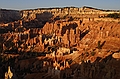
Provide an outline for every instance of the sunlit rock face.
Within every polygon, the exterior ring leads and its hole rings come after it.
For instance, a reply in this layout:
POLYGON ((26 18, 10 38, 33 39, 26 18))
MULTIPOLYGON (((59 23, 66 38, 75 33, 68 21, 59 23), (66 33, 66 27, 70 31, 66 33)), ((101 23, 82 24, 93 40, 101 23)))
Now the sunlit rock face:
POLYGON ((9 79, 10 78, 11 79, 13 77, 13 73, 11 72, 10 65, 8 68, 8 72, 5 73, 5 79, 9 79))
POLYGON ((106 15, 110 13, 115 13, 115 11, 109 11, 101 10, 89 7, 75 8, 77 7, 66 7, 64 8, 46 8, 30 10, 13 11, 9 10, 1 10, 1 13, 6 11, 6 13, 4 14, 0 14, 1 18, 5 17, 2 22, 1 20, 0 27, 0 79, 10 79, 8 78, 17 79, 71 79, 119 79, 120 75, 119 73, 120 71, 120 66, 119 62, 120 56, 120 23, 119 19, 110 18, 106 18, 106 15), (10 13, 7 20, 5 19, 8 12, 10 13), (12 16, 18 19, 16 19, 12 21, 11 20, 12 16), (20 17, 18 18, 18 17, 20 12, 20 17))

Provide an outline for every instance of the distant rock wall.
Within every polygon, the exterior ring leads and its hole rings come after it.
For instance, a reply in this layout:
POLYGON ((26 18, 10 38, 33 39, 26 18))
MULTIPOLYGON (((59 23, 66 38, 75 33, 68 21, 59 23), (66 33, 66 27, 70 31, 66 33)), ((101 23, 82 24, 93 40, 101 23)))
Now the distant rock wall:
POLYGON ((21 19, 21 17, 20 12, 16 10, 12 10, 0 9, 0 23, 4 23, 16 21, 20 19, 21 19))
POLYGON ((35 20, 35 19, 45 22, 43 21, 47 21, 53 17, 54 18, 58 16, 60 17, 58 18, 62 18, 66 19, 64 18, 69 17, 73 16, 71 17, 76 18, 85 18, 89 19, 96 18, 104 17, 108 14, 113 13, 120 13, 119 11, 109 11, 97 9, 94 8, 84 7, 79 8, 75 7, 65 7, 61 8, 40 8, 36 9, 24 10, 19 10, 21 11, 16 10, 12 10, 0 9, 0 22, 3 23, 11 22, 22 19, 25 20, 35 20))
POLYGON ((26 10, 22 10, 20 11, 23 19, 36 19, 37 18, 38 19, 37 15, 39 14, 39 15, 44 13, 45 12, 50 13, 48 14, 54 15, 54 17, 58 16, 62 18, 65 18, 67 16, 71 16, 77 18, 75 17, 80 18, 95 18, 104 17, 108 14, 113 13, 120 13, 120 12, 112 11, 103 10, 87 7, 83 7, 79 8, 75 7, 65 7, 63 8, 42 8, 34 9, 26 10))

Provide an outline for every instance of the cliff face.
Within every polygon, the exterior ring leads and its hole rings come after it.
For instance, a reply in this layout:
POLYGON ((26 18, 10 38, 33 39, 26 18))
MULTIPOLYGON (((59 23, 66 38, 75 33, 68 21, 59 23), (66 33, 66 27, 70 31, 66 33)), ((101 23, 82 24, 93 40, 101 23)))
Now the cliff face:
MULTIPOLYGON (((14 24, 14 22, 9 29, 13 30, 12 31, 11 33, 10 31, 7 33, 1 34, 1 38, 3 42, 5 48, 6 46, 8 50, 12 50, 11 49, 7 44, 11 42, 13 43, 15 47, 20 48, 19 50, 22 51, 27 51, 31 49, 31 48, 35 50, 46 50, 43 48, 46 48, 48 46, 59 45, 59 44, 69 48, 71 47, 75 47, 79 50, 83 49, 84 48, 88 49, 92 49, 98 46, 99 45, 97 45, 99 41, 103 48, 108 50, 115 51, 119 50, 119 43, 120 34, 119 36, 120 27, 119 29, 120 24, 116 22, 112 22, 94 21, 85 21, 85 22, 80 20, 76 21, 67 21, 57 20, 59 21, 52 22, 48 22, 42 27, 44 28, 35 28, 34 26, 38 24, 38 26, 39 26, 38 22, 37 24, 31 22, 30 24, 28 23, 27 25, 25 22, 21 21, 18 22, 14 24), (34 28, 31 28, 30 25, 32 25, 32 23, 34 28), (38 49, 37 47, 42 47, 38 49), (20 42, 22 43, 19 43, 20 42)), ((7 25, 6 28, 8 28, 7 25)), ((14 48, 13 46, 12 48, 14 48)))
POLYGON ((49 19, 58 17, 59 15, 59 18, 64 18, 73 16, 71 17, 75 18, 79 18, 77 19, 82 18, 90 18, 88 19, 93 18, 105 17, 107 14, 114 13, 120 13, 119 11, 109 11, 97 9, 89 7, 83 7, 79 8, 75 7, 65 7, 63 8, 40 8, 36 9, 24 10, 19 11, 15 10, 12 10, 0 9, 0 21, 5 23, 19 20, 21 19, 26 20, 33 20, 37 19, 44 22, 49 21, 49 19))
POLYGON ((21 17, 20 12, 16 10, 12 10, 0 9, 0 22, 3 23, 11 22, 16 21, 21 19, 21 17))
POLYGON ((119 79, 120 77, 120 73, 119 75, 120 70, 119 66, 120 58, 120 24, 118 19, 98 18, 101 15, 99 14, 106 15, 105 11, 100 10, 92 8, 85 7, 81 8, 68 7, 64 8, 54 8, 44 9, 28 10, 24 10, 20 11, 21 15, 21 20, 5 23, 0 23, 0 53, 0 67, 0 78, 4 78, 3 74, 6 77, 10 77, 14 76, 14 74, 16 74, 16 78, 25 79, 33 79, 31 78, 40 79, 81 79, 119 79), (6 70, 9 65, 11 69, 6 70), (13 73, 11 76, 9 73, 13 73))
POLYGON ((112 79, 119 79, 119 71, 120 73, 119 64, 120 66, 119 61, 120 57, 119 55, 120 43, 119 45, 120 39, 120 33, 119 35, 120 28, 120 24, 116 22, 93 21, 91 21, 85 22, 80 20, 76 21, 66 21, 58 20, 54 22, 47 22, 44 26, 43 28, 35 28, 25 29, 23 28, 21 22, 19 28, 16 28, 16 32, 1 34, 1 48, 3 48, 4 53, 8 53, 7 56, 11 56, 16 57, 16 61, 15 59, 14 62, 15 66, 13 66, 16 71, 16 74, 20 75, 19 77, 28 79, 35 78, 44 78, 44 79, 48 78, 48 76, 55 78, 54 79, 58 78, 62 79, 66 78, 77 79, 75 78, 92 79, 97 79, 95 78, 102 79, 107 79, 105 78, 112 79), (25 73, 30 73, 32 74, 27 74, 22 77, 19 73, 17 72, 25 73), (13 55, 9 55, 9 53, 18 53, 17 57, 13 55), (33 76, 33 75, 39 75, 37 76, 33 76), (99 74, 101 76, 98 78, 99 74), (38 74, 44 74, 42 75, 38 74), (20 53, 23 52, 25 53, 20 53))
POLYGON ((43 14, 41 13, 47 12, 54 16, 54 17, 58 16, 62 18, 66 18, 64 17, 68 16, 70 17, 71 16, 75 18, 95 18, 104 17, 108 14, 113 13, 119 13, 119 10, 118 12, 116 11, 109 11, 97 9, 88 7, 83 7, 79 8, 75 7, 65 7, 63 8, 42 8, 31 10, 22 10, 21 13, 23 19, 33 19, 37 18, 38 13, 39 14, 43 14))

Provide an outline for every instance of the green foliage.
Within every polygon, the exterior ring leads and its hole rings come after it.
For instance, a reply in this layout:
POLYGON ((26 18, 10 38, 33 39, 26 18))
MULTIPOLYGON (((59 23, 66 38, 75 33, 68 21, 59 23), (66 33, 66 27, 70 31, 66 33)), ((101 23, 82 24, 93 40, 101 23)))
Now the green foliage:
POLYGON ((92 57, 93 56, 97 53, 93 51, 91 53, 92 57))
POLYGON ((100 49, 101 49, 100 41, 98 41, 98 45, 97 48, 100 49))
POLYGON ((4 56, 0 55, 0 64, 3 63, 7 62, 9 59, 7 56, 4 56))
POLYGON ((114 18, 115 19, 120 18, 120 14, 116 13, 112 13, 114 14, 109 14, 105 17, 114 18))
POLYGON ((75 19, 71 16, 68 20, 69 21, 73 21, 75 19))
POLYGON ((5 45, 9 50, 9 48, 14 46, 14 43, 10 41, 7 41, 5 44, 5 45))
POLYGON ((86 51, 85 53, 88 58, 89 54, 88 51, 87 53, 86 51))
POLYGON ((60 20, 60 16, 57 16, 53 19, 56 20, 60 20))
POLYGON ((66 19, 68 15, 64 15, 66 16, 63 16, 63 19, 66 19))

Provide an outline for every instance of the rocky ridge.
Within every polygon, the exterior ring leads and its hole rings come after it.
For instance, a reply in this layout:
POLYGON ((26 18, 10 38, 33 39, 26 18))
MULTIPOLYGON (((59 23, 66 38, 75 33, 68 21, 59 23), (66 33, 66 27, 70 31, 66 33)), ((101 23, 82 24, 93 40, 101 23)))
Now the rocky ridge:
MULTIPOLYGON (((55 78, 64 79, 81 79, 79 78, 86 79, 119 79, 120 75, 119 63, 120 55, 120 36, 119 32, 120 30, 120 26, 119 19, 103 18, 99 17, 104 15, 102 14, 106 12, 101 10, 100 10, 92 8, 82 7, 84 8, 76 8, 72 7, 72 8, 47 9, 27 10, 23 10, 22 19, 16 21, 3 24, 3 23, 0 24, 0 28, 5 30, 1 32, 0 37, 0 49, 1 53, 0 58, 1 63, 0 64, 0 71, 2 75, 0 75, 1 78, 5 78, 3 75, 7 75, 6 76, 7 77, 8 70, 10 73, 14 73, 10 71, 10 66, 13 69, 16 76, 12 75, 13 78, 17 79, 21 78, 30 79, 34 78, 39 79, 57 79, 55 78), (58 15, 55 13, 59 14, 60 11, 67 17, 62 18, 61 16, 62 14, 58 15), (37 13, 39 12, 44 12, 41 14, 37 13), (97 16, 93 16, 94 13, 97 16), (82 16, 81 18, 81 13, 83 13, 82 16), (76 11, 74 12, 70 13, 72 12, 70 11, 76 11), (79 10, 78 14, 74 14, 78 12, 79 10), (9 69, 7 70, 7 66, 9 69)), ((107 13, 107 11, 106 14, 104 14, 105 17, 107 13)))

